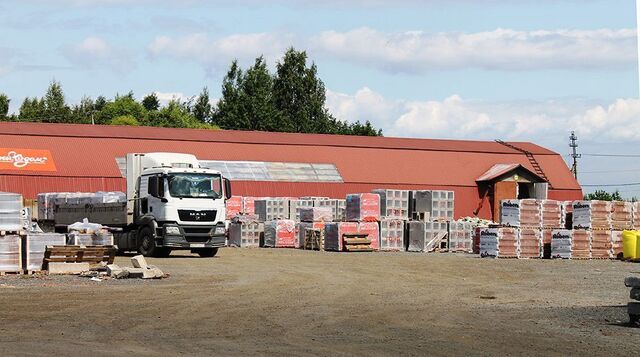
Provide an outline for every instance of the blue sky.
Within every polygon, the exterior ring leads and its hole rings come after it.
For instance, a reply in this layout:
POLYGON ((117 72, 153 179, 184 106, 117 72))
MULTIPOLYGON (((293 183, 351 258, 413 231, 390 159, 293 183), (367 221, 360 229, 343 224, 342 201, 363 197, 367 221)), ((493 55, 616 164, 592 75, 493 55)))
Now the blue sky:
MULTIPOLYGON (((533 141, 566 155, 569 130, 578 131, 582 153, 640 153, 640 105, 638 89, 635 3, 631 0, 622 1, 576 0, 472 0, 341 0, 209 1, 123 0, 0 0, 0 90, 11 97, 13 112, 25 96, 42 96, 51 78, 61 81, 69 102, 75 104, 82 96, 113 95, 133 90, 138 98, 155 91, 167 100, 173 96, 191 97, 207 85, 215 98, 219 96, 221 80, 231 60, 236 58, 246 66, 263 53, 272 67, 288 45, 308 51, 328 89, 327 107, 339 118, 347 120, 370 120, 389 136, 533 141)), ((600 184, 640 182, 638 158, 583 157, 581 184, 600 184)), ((619 187, 627 196, 640 195, 640 186, 619 187)))

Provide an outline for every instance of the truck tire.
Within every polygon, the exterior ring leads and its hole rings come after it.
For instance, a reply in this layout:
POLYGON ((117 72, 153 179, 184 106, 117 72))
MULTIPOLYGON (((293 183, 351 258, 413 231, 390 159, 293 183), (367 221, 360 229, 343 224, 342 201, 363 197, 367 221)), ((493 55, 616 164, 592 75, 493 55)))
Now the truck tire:
POLYGON ((205 249, 200 249, 196 252, 200 255, 199 256, 204 258, 207 257, 213 257, 217 254, 218 250, 218 248, 207 248, 205 249))
POLYGON ((165 257, 169 255, 170 251, 165 248, 161 248, 156 246, 155 240, 152 229, 149 227, 143 227, 138 233, 138 252, 146 257, 165 257))

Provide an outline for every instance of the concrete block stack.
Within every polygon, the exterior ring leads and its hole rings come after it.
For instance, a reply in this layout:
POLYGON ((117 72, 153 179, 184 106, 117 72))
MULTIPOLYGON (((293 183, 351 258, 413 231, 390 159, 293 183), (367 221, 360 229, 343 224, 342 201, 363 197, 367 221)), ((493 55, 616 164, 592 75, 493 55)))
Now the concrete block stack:
POLYGON ((261 221, 269 221, 283 219, 289 219, 290 210, 289 205, 290 200, 282 198, 268 198, 254 201, 254 206, 255 212, 258 216, 261 221))
POLYGON ((264 247, 279 248, 295 248, 296 246, 295 221, 287 219, 278 219, 265 222, 264 225, 264 247))
POLYGON ((64 234, 50 233, 28 233, 24 238, 24 253, 25 271, 42 271, 46 246, 65 246, 67 238, 64 234))
POLYGON ((542 230, 538 228, 521 228, 520 231, 519 247, 520 249, 519 258, 541 258, 543 251, 543 243, 542 230))
POLYGON ((432 190, 427 190, 425 191, 411 191, 411 211, 412 219, 419 220, 435 220, 450 221, 454 219, 454 191, 432 190))
POLYGON ((612 231, 606 230, 596 230, 591 232, 591 243, 590 247, 591 253, 591 258, 608 259, 614 257, 612 237, 612 231))
POLYGON ((611 223, 612 229, 617 230, 629 230, 633 229, 634 224, 633 213, 633 205, 631 202, 619 201, 612 201, 611 204, 611 223))
POLYGON ((338 199, 337 202, 336 221, 342 221, 346 220, 346 200, 344 199, 338 199))
POLYGON ((404 251, 405 249, 404 239, 405 231, 405 224, 403 220, 397 219, 384 219, 380 221, 380 226, 379 249, 386 251, 404 251))
POLYGON ((342 200, 332 199, 324 199, 320 200, 316 200, 314 203, 314 207, 316 207, 329 208, 331 213, 331 217, 330 221, 337 221, 342 220, 337 217, 340 215, 339 208, 339 201, 341 201, 342 200))
POLYGON ((4 272, 18 273, 22 272, 22 241, 20 235, 5 235, 0 237, 0 272, 6 273, 4 272))
POLYGON ((499 228, 485 228, 480 231, 480 253, 483 257, 506 258, 518 258, 520 250, 519 247, 519 229, 510 227, 503 227, 499 228))
POLYGON ((315 200, 310 198, 301 199, 290 201, 289 205, 290 209, 289 214, 289 218, 297 222, 301 221, 300 216, 300 210, 304 208, 309 208, 315 206, 315 200))
POLYGON ((466 252, 471 253, 473 250, 473 228, 470 222, 466 222, 458 221, 448 222, 448 250, 452 252, 466 252))
POLYGON ((598 230, 596 229, 608 230, 612 229, 611 218, 612 207, 611 202, 594 200, 592 201, 574 201, 572 207, 573 215, 572 217, 573 229, 591 229, 598 230))
POLYGON ((318 221, 323 222, 330 222, 334 220, 334 210, 330 207, 307 207, 299 209, 299 220, 306 222, 314 222, 318 221))
POLYGON ((380 221, 380 196, 372 193, 362 193, 360 194, 348 194, 346 200, 346 221, 380 221))
POLYGON ((13 193, 4 192, 0 192, 0 231, 11 232, 18 232, 22 230, 24 223, 22 217, 23 202, 22 195, 13 193))
POLYGON ((404 220, 408 220, 409 216, 409 190, 376 189, 371 192, 380 195, 380 216, 388 218, 396 218, 404 220))
POLYGON ((324 244, 325 242, 324 250, 329 251, 343 251, 344 249, 343 235, 346 233, 358 233, 358 222, 333 222, 325 224, 325 239, 324 244))
POLYGON ((225 202, 226 210, 226 219, 229 220, 238 215, 244 212, 243 207, 243 197, 237 196, 232 196, 231 198, 226 200, 225 202))
POLYGON ((244 248, 256 248, 260 247, 260 243, 264 233, 264 223, 256 221, 239 221, 233 222, 229 225, 229 245, 232 246, 244 248))
POLYGON ((407 250, 414 252, 426 252, 442 248, 439 243, 443 240, 446 240, 449 231, 447 222, 431 221, 426 222, 420 221, 411 221, 407 223, 407 250))

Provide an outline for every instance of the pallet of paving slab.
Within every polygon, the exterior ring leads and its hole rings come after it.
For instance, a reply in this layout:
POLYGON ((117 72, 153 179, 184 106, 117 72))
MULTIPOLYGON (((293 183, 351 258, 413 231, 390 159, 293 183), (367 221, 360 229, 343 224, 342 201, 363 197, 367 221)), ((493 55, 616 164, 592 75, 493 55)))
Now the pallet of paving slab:
POLYGON ((113 264, 118 247, 114 245, 112 246, 47 246, 45 252, 43 263, 43 270, 48 270, 48 264, 51 262, 74 263, 83 263, 98 264, 104 262, 108 264, 113 264))
POLYGON ((371 246, 371 241, 368 237, 368 233, 346 233, 342 235, 343 245, 343 250, 350 252, 354 252, 373 251, 373 248, 371 246))
POLYGON ((372 249, 370 245, 347 245, 346 247, 345 245, 345 250, 349 252, 372 252, 374 251, 373 248, 372 249))

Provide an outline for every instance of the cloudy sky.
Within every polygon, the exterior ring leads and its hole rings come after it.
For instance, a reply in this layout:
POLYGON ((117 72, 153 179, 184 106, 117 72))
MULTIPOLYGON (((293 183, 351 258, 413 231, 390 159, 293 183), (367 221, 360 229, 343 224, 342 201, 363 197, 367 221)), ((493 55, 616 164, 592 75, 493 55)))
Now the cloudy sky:
MULTIPOLYGON (((576 130, 582 154, 580 182, 585 185, 640 183, 640 104, 638 88, 635 4, 633 0, 322 0, 223 1, 219 0, 33 0, 11 1, 0 0, 0 90, 11 97, 13 112, 25 96, 42 95, 51 79, 60 80, 71 104, 83 97, 133 92, 138 98, 155 91, 165 98, 195 95, 207 85, 215 98, 219 96, 222 76, 234 57, 246 66, 257 56, 264 55, 272 67, 289 45, 308 52, 328 90, 327 105, 336 117, 349 121, 370 120, 388 136, 466 139, 532 141, 562 153, 567 160, 569 131, 576 130), (639 157, 602 157, 593 154, 625 154, 639 157)), ((625 196, 640 196, 640 185, 618 186, 625 196)))

